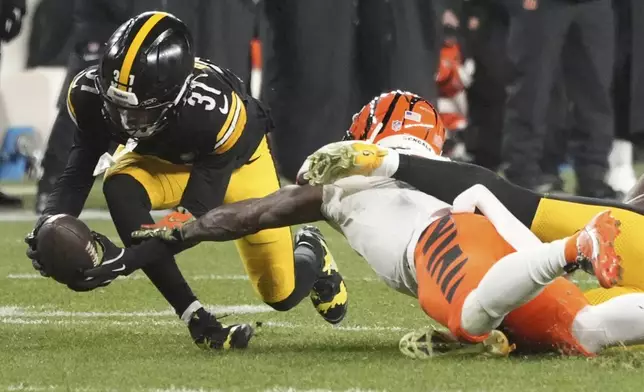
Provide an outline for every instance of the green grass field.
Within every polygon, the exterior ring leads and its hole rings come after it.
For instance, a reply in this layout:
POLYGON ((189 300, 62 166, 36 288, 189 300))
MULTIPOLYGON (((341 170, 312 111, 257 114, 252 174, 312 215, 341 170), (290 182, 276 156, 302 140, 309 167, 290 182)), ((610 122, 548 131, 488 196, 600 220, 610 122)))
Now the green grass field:
MULTIPOLYGON (((278 313, 263 305, 253 292, 232 244, 203 244, 179 256, 179 263, 202 302, 220 313, 232 313, 225 321, 264 322, 247 351, 222 353, 202 351, 192 343, 187 330, 150 283, 139 273, 115 282, 107 288, 88 293, 73 293, 63 286, 37 275, 24 255, 23 235, 31 229, 32 222, 1 222, 0 232, 0 390, 23 391, 245 391, 455 391, 644 391, 644 352, 619 350, 594 359, 560 357, 556 355, 502 359, 472 358, 468 359, 442 358, 423 362, 410 360, 400 354, 397 347, 399 339, 406 331, 429 324, 414 300, 390 290, 377 280, 366 264, 347 246, 342 238, 323 224, 323 230, 346 278, 350 297, 349 317, 338 327, 327 326, 307 300, 290 312, 278 313)), ((116 238, 115 230, 109 221, 89 221, 91 228, 116 238)))

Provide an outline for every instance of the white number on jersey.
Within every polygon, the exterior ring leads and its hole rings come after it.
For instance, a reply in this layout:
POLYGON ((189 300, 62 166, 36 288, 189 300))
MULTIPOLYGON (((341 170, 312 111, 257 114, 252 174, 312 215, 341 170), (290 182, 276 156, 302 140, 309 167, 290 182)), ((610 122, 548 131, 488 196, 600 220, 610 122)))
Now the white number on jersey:
MULTIPOLYGON (((214 110, 217 106, 217 102, 213 96, 204 94, 194 91, 195 87, 215 96, 221 96, 223 92, 200 82, 194 81, 190 84, 193 90, 187 100, 187 103, 192 106, 196 106, 198 104, 204 106, 204 110, 209 111, 214 110)), ((227 96, 223 95, 224 102, 223 106, 218 109, 224 115, 228 113, 229 109, 229 104, 227 96)))

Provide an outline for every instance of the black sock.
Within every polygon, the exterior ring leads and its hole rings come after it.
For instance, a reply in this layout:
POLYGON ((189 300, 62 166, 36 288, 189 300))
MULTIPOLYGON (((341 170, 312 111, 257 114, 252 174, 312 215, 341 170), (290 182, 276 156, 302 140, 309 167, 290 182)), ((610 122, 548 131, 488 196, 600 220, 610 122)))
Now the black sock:
POLYGON ((152 261, 149 266, 143 268, 143 270, 154 285, 171 305, 179 316, 197 299, 178 267, 174 258, 174 252, 172 248, 159 240, 148 240, 140 244, 132 246, 131 232, 139 228, 143 224, 155 223, 150 214, 151 205, 148 194, 142 185, 131 176, 119 174, 108 178, 104 183, 103 189, 113 221, 121 239, 126 247, 136 253, 136 257, 146 258, 152 261))

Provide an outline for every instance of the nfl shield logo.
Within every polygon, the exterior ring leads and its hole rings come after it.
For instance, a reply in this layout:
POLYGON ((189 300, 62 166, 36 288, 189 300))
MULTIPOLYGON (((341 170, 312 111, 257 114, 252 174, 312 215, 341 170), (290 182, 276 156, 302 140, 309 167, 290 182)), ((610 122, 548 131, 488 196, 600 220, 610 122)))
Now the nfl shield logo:
POLYGON ((392 130, 395 132, 397 132, 401 130, 402 126, 402 122, 400 120, 396 120, 392 122, 392 130))

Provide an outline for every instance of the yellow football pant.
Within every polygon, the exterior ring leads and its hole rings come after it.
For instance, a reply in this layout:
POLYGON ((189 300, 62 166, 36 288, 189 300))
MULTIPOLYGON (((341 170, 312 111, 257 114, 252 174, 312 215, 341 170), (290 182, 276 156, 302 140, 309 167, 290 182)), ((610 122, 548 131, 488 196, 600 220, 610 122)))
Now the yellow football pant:
MULTIPOLYGON (((290 227, 262 231, 235 241, 236 246, 250 280, 257 293, 267 303, 275 303, 286 299, 295 288, 293 249, 290 227)), ((130 175, 142 184, 148 194, 153 210, 173 208, 179 204, 189 178, 191 166, 174 164, 153 156, 145 156, 131 152, 126 154, 106 173, 105 178, 118 174, 130 175)), ((233 173, 224 198, 225 205, 251 198, 261 198, 280 189, 278 175, 265 137, 247 164, 238 169, 233 173)))
POLYGON ((635 212, 612 206, 593 205, 554 199, 542 198, 539 204, 530 228, 544 243, 572 235, 580 229, 598 213, 609 208, 613 215, 621 221, 621 234, 617 239, 615 244, 617 252, 622 258, 623 274, 618 286, 611 289, 600 288, 587 291, 586 296, 592 304, 601 303, 620 295, 644 291, 644 216, 635 212))

